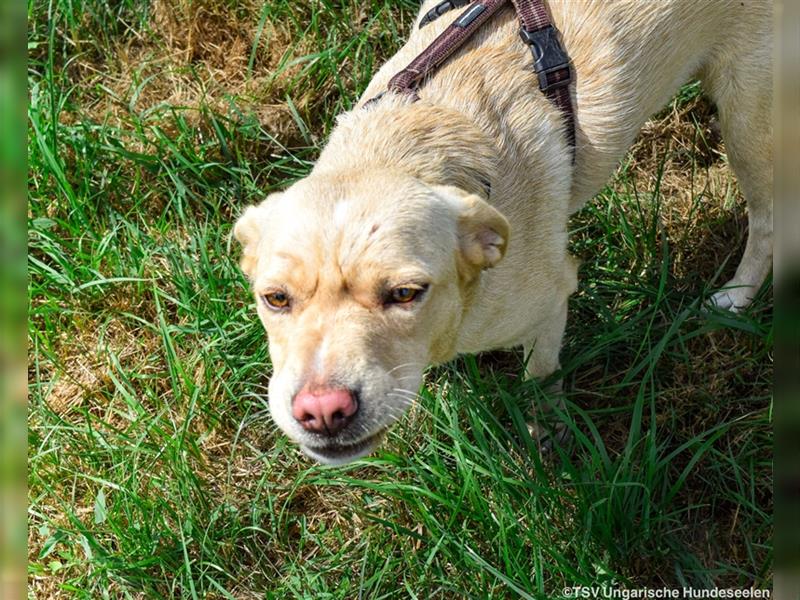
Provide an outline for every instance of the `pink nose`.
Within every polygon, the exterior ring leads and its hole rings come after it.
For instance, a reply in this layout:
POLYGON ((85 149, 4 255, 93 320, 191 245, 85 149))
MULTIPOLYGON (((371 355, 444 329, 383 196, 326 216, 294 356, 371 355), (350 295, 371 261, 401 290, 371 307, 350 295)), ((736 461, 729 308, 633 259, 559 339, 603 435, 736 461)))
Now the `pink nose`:
POLYGON ((313 391, 302 390, 295 396, 292 406, 292 415, 306 431, 315 433, 333 435, 340 431, 351 422, 358 409, 358 404, 352 393, 345 389, 326 389, 313 391))

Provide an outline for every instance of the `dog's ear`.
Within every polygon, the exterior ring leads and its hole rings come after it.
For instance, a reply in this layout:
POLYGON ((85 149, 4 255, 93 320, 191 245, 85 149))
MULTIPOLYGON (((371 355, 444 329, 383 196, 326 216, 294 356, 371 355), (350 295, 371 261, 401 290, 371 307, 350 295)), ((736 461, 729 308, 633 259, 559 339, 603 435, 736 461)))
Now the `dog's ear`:
POLYGON ((473 268, 482 269, 494 267, 505 255, 510 234, 510 227, 508 221, 500 212, 478 196, 451 186, 435 186, 436 191, 443 196, 456 208, 458 217, 458 232, 460 248, 463 259, 473 268))
POLYGON ((240 266, 242 270, 249 279, 253 279, 258 258, 258 248, 262 237, 268 210, 266 205, 270 200, 269 198, 259 205, 249 206, 238 219, 233 228, 233 235, 242 246, 243 251, 240 266))

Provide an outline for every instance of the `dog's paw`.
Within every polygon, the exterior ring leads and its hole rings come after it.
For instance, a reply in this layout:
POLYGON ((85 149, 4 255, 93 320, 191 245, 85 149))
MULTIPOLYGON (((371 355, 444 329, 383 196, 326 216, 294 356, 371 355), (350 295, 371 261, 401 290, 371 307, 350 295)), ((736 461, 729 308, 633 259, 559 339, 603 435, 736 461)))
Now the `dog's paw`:
POLYGON ((569 430, 563 423, 549 424, 545 425, 537 422, 529 422, 527 425, 530 436, 535 442, 541 454, 548 454, 552 452, 556 445, 561 446, 569 439, 569 430))
POLYGON ((751 303, 754 293, 754 289, 752 286, 742 285, 732 281, 727 284, 721 289, 712 295, 708 302, 709 307, 737 313, 745 309, 751 303))
POLYGON ((528 432, 543 455, 553 452, 555 445, 562 445, 569 437, 569 430, 562 421, 558 420, 553 407, 558 407, 562 412, 566 409, 563 396, 563 379, 559 378, 543 389, 548 397, 546 404, 534 403, 533 408, 534 419, 527 422, 528 432))

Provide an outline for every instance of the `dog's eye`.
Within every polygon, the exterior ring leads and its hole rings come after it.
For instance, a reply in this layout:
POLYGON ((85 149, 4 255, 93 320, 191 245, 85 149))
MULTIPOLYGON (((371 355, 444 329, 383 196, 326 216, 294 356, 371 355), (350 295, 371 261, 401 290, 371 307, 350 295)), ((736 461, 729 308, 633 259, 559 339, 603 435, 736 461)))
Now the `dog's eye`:
POLYGON ((418 287, 403 286, 392 289, 389 294, 388 302, 392 304, 404 304, 409 303, 420 297, 423 292, 427 289, 427 284, 426 286, 418 287))
POLYGON ((285 292, 275 291, 263 295, 262 298, 269 308, 276 310, 280 310, 288 308, 290 303, 289 297, 285 292))

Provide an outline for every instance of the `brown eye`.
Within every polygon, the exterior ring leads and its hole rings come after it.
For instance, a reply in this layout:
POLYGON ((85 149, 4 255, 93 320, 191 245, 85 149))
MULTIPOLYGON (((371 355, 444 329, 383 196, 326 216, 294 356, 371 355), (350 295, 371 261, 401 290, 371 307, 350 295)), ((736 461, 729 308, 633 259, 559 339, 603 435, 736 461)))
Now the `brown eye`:
POLYGON ((276 291, 265 294, 262 297, 265 303, 271 308, 277 310, 286 309, 289 305, 289 296, 284 292, 276 291))
POLYGON ((410 303, 416 299, 427 289, 427 285, 420 287, 403 286, 395 288, 390 291, 388 299, 389 303, 402 304, 410 303))

